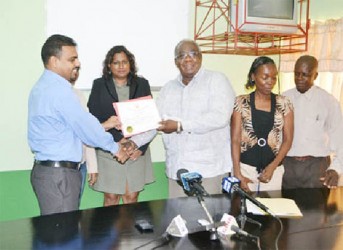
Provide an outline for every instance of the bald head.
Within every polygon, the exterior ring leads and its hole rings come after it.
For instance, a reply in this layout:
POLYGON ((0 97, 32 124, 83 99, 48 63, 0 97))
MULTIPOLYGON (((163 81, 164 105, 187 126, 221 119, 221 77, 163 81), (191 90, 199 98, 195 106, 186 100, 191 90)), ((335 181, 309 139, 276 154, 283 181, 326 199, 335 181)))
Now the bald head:
POLYGON ((309 68, 314 69, 318 70, 317 69, 318 67, 318 61, 315 57, 308 55, 304 55, 300 57, 299 57, 296 62, 295 67, 296 69, 297 65, 303 64, 307 64, 309 68))

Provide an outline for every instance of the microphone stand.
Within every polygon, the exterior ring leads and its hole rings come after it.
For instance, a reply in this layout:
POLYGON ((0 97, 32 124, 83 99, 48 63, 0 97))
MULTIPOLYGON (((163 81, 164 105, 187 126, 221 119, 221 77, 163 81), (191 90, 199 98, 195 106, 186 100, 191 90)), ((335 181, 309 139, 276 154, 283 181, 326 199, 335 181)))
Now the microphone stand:
POLYGON ((198 192, 195 188, 195 193, 197 197, 198 201, 204 210, 209 220, 211 226, 212 227, 208 229, 210 232, 210 239, 213 240, 218 240, 218 238, 216 228, 213 220, 212 217, 209 212, 204 201, 202 193, 198 192))
POLYGON ((260 227, 261 227, 261 223, 250 218, 246 216, 247 211, 246 200, 244 195, 240 194, 240 213, 236 218, 236 220, 240 222, 240 227, 243 231, 246 222, 250 222, 250 223, 258 225, 260 227))

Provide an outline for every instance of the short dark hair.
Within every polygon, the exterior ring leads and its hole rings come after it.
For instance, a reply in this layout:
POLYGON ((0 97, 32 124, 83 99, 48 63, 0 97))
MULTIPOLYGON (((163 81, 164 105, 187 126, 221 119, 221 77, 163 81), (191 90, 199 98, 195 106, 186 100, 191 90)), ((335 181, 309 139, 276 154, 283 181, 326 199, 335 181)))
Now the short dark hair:
POLYGON ((45 42, 41 50, 41 57, 44 65, 45 67, 48 63, 50 57, 53 56, 59 57, 63 46, 77 46, 76 42, 71 38, 63 35, 57 34, 53 34, 55 35, 50 36, 45 42))
POLYGON ((252 80, 251 75, 256 73, 258 68, 263 65, 270 64, 276 65, 275 64, 274 60, 269 57, 265 56, 261 56, 257 58, 253 61, 253 62, 251 66, 247 77, 247 81, 245 85, 246 90, 247 89, 251 89, 255 87, 255 82, 252 80))
POLYGON ((311 69, 317 69, 318 67, 318 61, 314 56, 308 55, 304 55, 300 56, 297 60, 295 64, 295 67, 300 64, 305 63, 310 66, 311 69))
POLYGON ((138 76, 137 75, 138 68, 137 68, 135 60, 135 56, 124 46, 122 45, 118 45, 113 47, 107 52, 104 62, 103 60, 103 69, 102 71, 103 77, 107 78, 105 79, 110 79, 111 76, 112 78, 110 68, 109 69, 108 64, 111 64, 113 60, 113 56, 118 53, 124 52, 128 58, 130 66, 130 69, 129 76, 134 77, 138 76))

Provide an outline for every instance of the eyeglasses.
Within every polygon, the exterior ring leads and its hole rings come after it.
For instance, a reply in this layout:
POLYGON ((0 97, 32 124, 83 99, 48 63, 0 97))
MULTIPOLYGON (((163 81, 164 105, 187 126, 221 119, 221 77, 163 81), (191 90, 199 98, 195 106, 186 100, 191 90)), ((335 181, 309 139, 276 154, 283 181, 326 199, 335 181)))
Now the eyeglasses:
POLYGON ((111 63, 115 66, 127 66, 129 63, 130 62, 125 60, 123 61, 114 61, 111 63))
POLYGON ((188 55, 191 59, 195 60, 194 59, 200 54, 198 51, 190 51, 186 52, 182 52, 174 58, 177 60, 185 60, 188 55))

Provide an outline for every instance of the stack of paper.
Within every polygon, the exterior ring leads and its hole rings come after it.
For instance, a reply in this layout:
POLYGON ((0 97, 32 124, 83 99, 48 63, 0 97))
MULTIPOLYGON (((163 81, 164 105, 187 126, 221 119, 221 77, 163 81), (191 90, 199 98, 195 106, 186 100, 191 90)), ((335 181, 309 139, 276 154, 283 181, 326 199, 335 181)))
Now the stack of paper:
MULTIPOLYGON (((294 200, 290 199, 282 198, 256 198, 257 200, 263 204, 268 208, 277 216, 281 218, 299 218, 303 216, 303 215, 294 200)), ((248 213, 252 213, 256 215, 266 215, 267 213, 248 200, 246 202, 247 207, 247 211, 248 213)))

